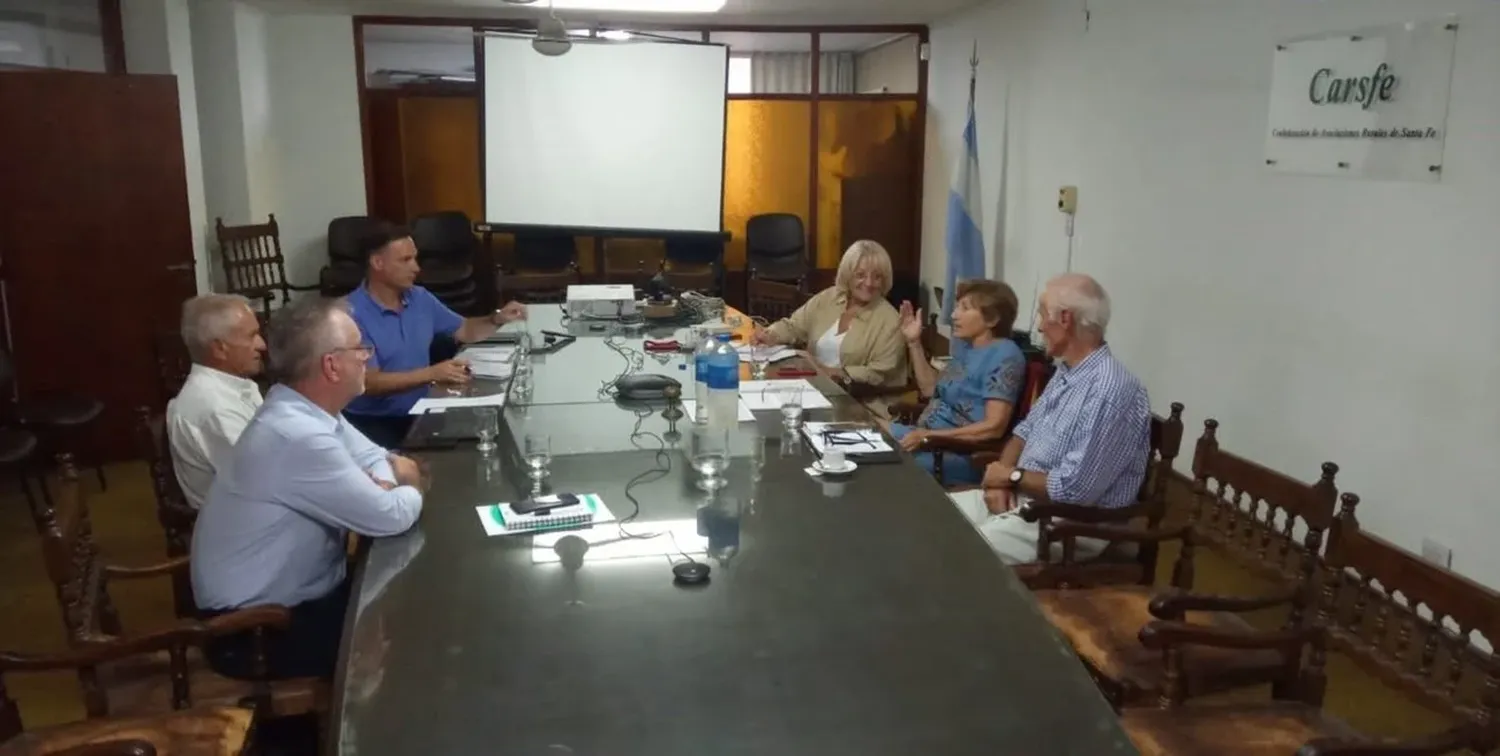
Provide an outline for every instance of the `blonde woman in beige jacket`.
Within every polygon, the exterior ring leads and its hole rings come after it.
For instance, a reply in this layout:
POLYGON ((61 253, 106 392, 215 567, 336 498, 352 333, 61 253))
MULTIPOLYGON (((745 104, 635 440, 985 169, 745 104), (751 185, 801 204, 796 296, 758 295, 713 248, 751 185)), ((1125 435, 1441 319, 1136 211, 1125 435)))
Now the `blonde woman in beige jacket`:
POLYGON ((814 296, 790 316, 755 332, 752 340, 759 344, 792 346, 804 349, 820 370, 841 383, 856 383, 879 387, 902 387, 908 383, 909 373, 905 343, 901 334, 899 313, 885 298, 892 286, 892 264, 887 251, 875 241, 862 240, 851 245, 842 257, 833 286, 814 296))

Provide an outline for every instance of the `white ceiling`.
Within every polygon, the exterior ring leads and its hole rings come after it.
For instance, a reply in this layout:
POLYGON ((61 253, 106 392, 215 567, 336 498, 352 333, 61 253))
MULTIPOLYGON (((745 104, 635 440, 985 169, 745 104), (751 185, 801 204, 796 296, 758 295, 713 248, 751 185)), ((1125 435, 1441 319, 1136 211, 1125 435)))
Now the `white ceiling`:
MULTIPOLYGON (((677 16, 642 13, 628 14, 635 22, 667 23, 683 22, 699 24, 753 23, 766 24, 829 24, 852 25, 870 24, 925 23, 980 3, 985 0, 726 0, 725 8, 720 13, 677 16)), ((469 17, 532 17, 537 11, 517 8, 499 0, 249 0, 257 5, 276 12, 324 12, 372 15, 464 16, 469 17)), ((618 19, 618 15, 574 11, 558 13, 566 18, 572 16, 581 21, 618 19)))

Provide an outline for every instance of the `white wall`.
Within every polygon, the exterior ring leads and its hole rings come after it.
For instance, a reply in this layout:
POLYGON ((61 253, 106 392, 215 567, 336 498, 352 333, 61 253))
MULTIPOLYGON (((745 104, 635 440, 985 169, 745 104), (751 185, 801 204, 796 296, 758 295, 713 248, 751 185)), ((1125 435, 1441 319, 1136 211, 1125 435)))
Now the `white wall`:
POLYGON ((215 219, 222 218, 229 225, 249 223, 252 217, 250 180, 247 165, 246 131, 240 82, 239 47, 241 43, 240 24, 254 11, 242 8, 231 0, 201 0, 190 5, 190 24, 204 185, 205 209, 202 233, 210 263, 209 271, 214 288, 222 288, 223 276, 214 228, 215 219))
POLYGON ((326 226, 334 217, 366 214, 364 167, 352 25, 350 15, 271 14, 267 16, 271 129, 278 158, 274 211, 279 221, 289 280, 303 285, 316 283, 319 270, 327 263, 326 226))
POLYGON ((1413 551, 1429 536, 1453 548, 1455 569, 1500 586, 1500 551, 1490 543, 1499 523, 1488 473, 1500 448, 1500 300, 1494 292, 1500 269, 1493 242, 1500 234, 1500 141, 1493 137, 1500 95, 1490 82, 1500 66, 1500 6, 1488 0, 1128 0, 1093 0, 1086 31, 1083 0, 1003 0, 934 25, 922 269, 928 282, 942 281, 944 203, 963 114, 971 42, 980 41, 979 134, 992 251, 997 221, 1005 220, 997 264, 1031 310, 1033 281, 1065 267, 1067 243, 1055 205, 1058 185, 1080 186, 1074 268, 1097 275, 1115 298, 1110 339, 1126 362, 1146 381, 1158 411, 1174 400, 1187 403, 1190 440, 1208 415, 1220 419, 1223 446, 1297 476, 1313 479, 1323 459, 1341 463, 1340 488, 1361 493, 1363 524, 1413 551), (1262 166, 1273 42, 1289 36, 1434 17, 1448 11, 1461 14, 1443 181, 1430 185, 1271 175, 1262 166), (1002 143, 1007 196, 999 201, 1002 143))
MULTIPOLYGON (((270 213, 277 217, 289 281, 301 285, 314 284, 326 259, 326 227, 331 218, 365 213, 364 173, 351 17, 347 15, 268 13, 234 0, 206 0, 192 4, 192 34, 203 161, 208 247, 217 272, 219 251, 212 225, 221 216, 227 224, 263 223, 270 213)), ((222 287, 221 271, 212 279, 222 287)))
POLYGON ((198 290, 202 292, 210 289, 210 249, 205 231, 207 227, 205 192, 188 0, 125 0, 121 10, 126 56, 126 68, 129 73, 160 74, 174 75, 177 80, 185 159, 187 190, 198 290))

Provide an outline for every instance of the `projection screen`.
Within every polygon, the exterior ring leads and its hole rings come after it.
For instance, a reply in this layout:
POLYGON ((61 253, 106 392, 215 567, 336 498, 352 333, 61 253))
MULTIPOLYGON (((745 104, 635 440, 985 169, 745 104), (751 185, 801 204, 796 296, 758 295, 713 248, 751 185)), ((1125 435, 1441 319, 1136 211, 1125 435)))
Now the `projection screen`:
POLYGON ((721 231, 728 48, 721 45, 656 42, 577 42, 565 56, 546 57, 533 50, 527 37, 487 36, 483 45, 483 138, 486 223, 628 230, 717 232, 721 231))

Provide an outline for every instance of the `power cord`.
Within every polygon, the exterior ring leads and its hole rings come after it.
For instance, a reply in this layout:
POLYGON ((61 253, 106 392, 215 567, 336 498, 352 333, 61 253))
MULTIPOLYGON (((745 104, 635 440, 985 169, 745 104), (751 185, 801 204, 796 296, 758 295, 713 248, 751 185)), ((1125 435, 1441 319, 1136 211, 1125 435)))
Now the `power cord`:
MULTIPOLYGON (((640 516, 641 506, 633 491, 637 486, 660 480, 671 474, 673 468, 671 455, 665 440, 655 432, 642 430, 642 425, 655 411, 648 408, 635 410, 636 421, 630 436, 631 443, 638 449, 645 451, 654 451, 654 466, 638 474, 626 483, 624 495, 632 507, 630 513, 619 519, 616 524, 621 537, 628 540, 650 540, 666 535, 671 541, 673 549, 685 560, 694 564, 699 563, 679 545, 671 529, 653 533, 633 533, 625 528, 640 516), (651 439, 657 443, 654 450, 642 443, 642 439, 651 439)), ((667 556, 669 563, 676 563, 671 556, 667 556)))
POLYGON ((603 381, 598 392, 598 397, 605 401, 615 399, 618 392, 617 383, 623 378, 638 372, 644 368, 644 353, 626 344, 624 339, 616 334, 611 334, 604 339, 605 345, 624 359, 625 367, 622 372, 610 379, 603 381))

